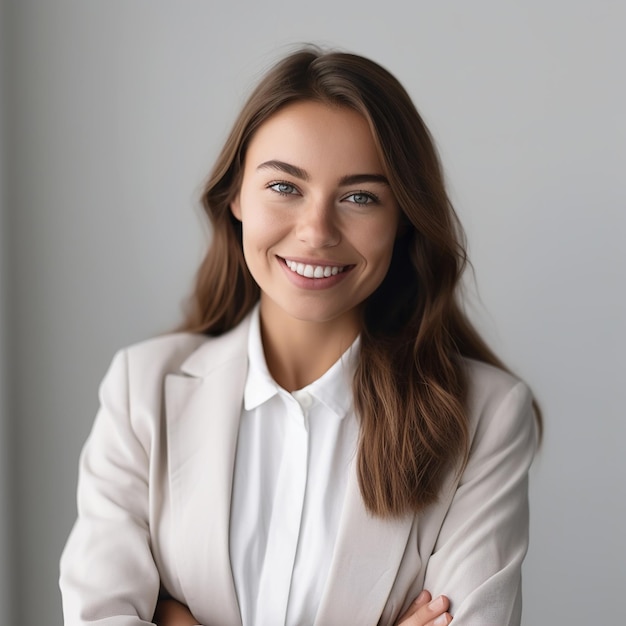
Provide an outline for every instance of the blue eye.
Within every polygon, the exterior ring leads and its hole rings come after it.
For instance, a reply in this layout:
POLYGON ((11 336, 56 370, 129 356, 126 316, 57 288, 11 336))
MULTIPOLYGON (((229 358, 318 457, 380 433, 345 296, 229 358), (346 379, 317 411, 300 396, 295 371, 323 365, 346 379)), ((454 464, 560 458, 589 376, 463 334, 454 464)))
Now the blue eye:
POLYGON ((358 205, 365 205, 373 203, 377 201, 377 198, 372 194, 364 192, 357 192, 349 195, 345 199, 358 205))
POLYGON ((288 183, 282 182, 277 182, 269 185, 268 188, 273 190, 273 191, 282 195, 292 195, 298 193, 297 189, 292 185, 288 183))

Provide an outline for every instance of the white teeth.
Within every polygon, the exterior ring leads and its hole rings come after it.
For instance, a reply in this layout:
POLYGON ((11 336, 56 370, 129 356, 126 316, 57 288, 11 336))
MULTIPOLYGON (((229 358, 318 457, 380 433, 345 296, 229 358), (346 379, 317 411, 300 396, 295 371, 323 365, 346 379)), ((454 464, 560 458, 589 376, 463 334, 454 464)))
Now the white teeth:
POLYGON ((316 266, 300 263, 286 259, 285 262, 288 267, 294 272, 302 276, 309 278, 319 278, 328 277, 332 275, 336 275, 344 270, 345 266, 316 266))

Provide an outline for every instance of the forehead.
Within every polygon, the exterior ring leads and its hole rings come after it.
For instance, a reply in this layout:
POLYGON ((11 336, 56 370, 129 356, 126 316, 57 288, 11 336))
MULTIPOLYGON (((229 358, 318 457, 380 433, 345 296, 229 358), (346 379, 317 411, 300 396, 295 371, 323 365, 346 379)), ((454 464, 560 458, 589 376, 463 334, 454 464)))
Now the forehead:
POLYGON ((352 108, 311 101, 302 101, 287 105, 267 119, 256 131, 249 145, 246 156, 246 167, 253 167, 267 160, 276 159, 290 163, 306 169, 323 167, 324 170, 340 169, 339 174, 368 172, 383 174, 383 168, 376 144, 368 122, 364 116, 352 108))

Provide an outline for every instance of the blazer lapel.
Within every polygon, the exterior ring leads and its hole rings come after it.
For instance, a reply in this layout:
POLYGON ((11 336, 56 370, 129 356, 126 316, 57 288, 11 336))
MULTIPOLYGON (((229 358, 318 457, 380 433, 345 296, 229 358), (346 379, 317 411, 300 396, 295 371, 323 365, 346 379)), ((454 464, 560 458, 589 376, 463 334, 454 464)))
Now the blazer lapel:
MULTIPOLYGON (((172 531, 175 552, 180 563, 179 574, 186 601, 197 619, 213 626, 239 626, 241 620, 229 557, 229 524, 232 482, 238 431, 247 367, 247 343, 249 323, 245 321, 230 333, 207 341, 181 365, 182 374, 170 374, 166 379, 165 394, 170 489, 174 519, 172 531)), ((332 562, 315 623, 319 625, 355 623, 372 623, 372 617, 389 613, 388 600, 404 554, 414 518, 410 515, 388 520, 374 517, 366 510, 361 496, 354 462, 350 473, 332 562)))
POLYGON ((170 487, 174 520, 173 532, 181 582, 187 604, 197 619, 215 626, 239 625, 241 621, 230 563, 229 550, 229 525, 232 479, 243 394, 247 369, 247 348, 248 324, 244 322, 228 334, 209 340, 188 358, 181 368, 184 373, 167 376, 165 386, 170 487))
POLYGON ((366 509, 360 493, 355 463, 353 462, 349 479, 333 557, 328 578, 315 623, 320 626, 331 624, 372 624, 374 615, 378 621, 385 608, 402 560, 414 519, 413 514, 394 519, 383 519, 372 516, 366 509))

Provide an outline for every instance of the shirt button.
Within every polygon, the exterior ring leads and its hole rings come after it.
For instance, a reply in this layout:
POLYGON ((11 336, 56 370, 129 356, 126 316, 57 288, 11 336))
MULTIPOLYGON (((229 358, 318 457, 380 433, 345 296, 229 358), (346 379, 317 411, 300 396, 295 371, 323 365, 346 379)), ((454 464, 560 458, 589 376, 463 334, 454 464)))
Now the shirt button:
POLYGON ((306 391, 295 391, 291 393, 303 410, 309 409, 313 403, 313 399, 311 394, 306 391))

